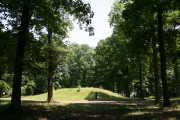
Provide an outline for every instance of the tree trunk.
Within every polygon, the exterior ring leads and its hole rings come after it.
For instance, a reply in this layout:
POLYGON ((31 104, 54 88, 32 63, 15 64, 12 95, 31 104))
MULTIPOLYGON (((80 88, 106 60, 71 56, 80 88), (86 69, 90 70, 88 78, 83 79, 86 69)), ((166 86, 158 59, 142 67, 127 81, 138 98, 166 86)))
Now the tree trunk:
POLYGON ((175 83, 176 85, 176 97, 179 97, 180 93, 179 88, 179 75, 178 66, 177 57, 174 57, 173 61, 174 67, 175 83))
POLYGON ((158 63, 157 52, 156 43, 157 42, 153 41, 153 61, 154 65, 153 69, 154 67, 154 72, 155 86, 155 104, 159 104, 160 102, 160 89, 159 78, 158 63))
POLYGON ((21 19, 21 23, 19 32, 18 39, 16 55, 14 71, 13 86, 11 101, 11 103, 9 107, 9 111, 14 112, 22 112, 21 103, 21 87, 22 75, 23 63, 25 47, 27 32, 28 34, 29 21, 30 15, 29 17, 30 5, 30 0, 26 0, 28 1, 24 3, 22 13, 21 19))
POLYGON ((164 106, 171 106, 170 99, 168 91, 167 79, 166 74, 166 54, 165 47, 164 43, 165 45, 163 38, 163 27, 162 12, 162 8, 160 4, 158 6, 158 34, 159 50, 160 54, 161 68, 161 78, 162 82, 163 94, 164 106))
POLYGON ((52 31, 50 30, 48 30, 48 37, 49 51, 49 61, 48 76, 48 94, 47 101, 48 103, 53 102, 53 58, 52 43, 52 31))
POLYGON ((140 99, 143 99, 143 95, 142 82, 142 66, 140 61, 139 63, 139 67, 138 65, 139 69, 139 85, 140 95, 140 99))
POLYGON ((143 99, 143 95, 142 82, 143 84, 142 79, 142 68, 141 57, 140 50, 139 50, 137 55, 138 65, 138 70, 139 84, 139 98, 142 99, 143 99))
POLYGON ((83 77, 81 85, 82 83, 83 87, 89 85, 86 80, 87 72, 87 70, 85 68, 83 71, 83 76, 81 77, 83 77))
POLYGON ((125 97, 130 97, 129 82, 125 82, 124 87, 125 97))

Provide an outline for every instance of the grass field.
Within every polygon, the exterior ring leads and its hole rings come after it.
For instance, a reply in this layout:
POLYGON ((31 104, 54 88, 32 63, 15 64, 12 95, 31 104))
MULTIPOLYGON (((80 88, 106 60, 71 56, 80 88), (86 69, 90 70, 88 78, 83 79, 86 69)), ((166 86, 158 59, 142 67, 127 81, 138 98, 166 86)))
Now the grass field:
MULTIPOLYGON (((71 100, 75 101, 79 100, 77 101, 87 100, 91 101, 96 100, 95 97, 95 92, 99 93, 98 94, 98 100, 119 100, 125 98, 121 96, 116 94, 117 93, 114 93, 110 91, 97 88, 79 88, 81 89, 75 88, 63 88, 65 89, 60 89, 53 92, 53 96, 55 101, 66 100, 71 101, 71 100)), ((22 97, 22 99, 37 100, 46 100, 47 98, 47 94, 43 94, 39 95, 33 96, 22 97)))
POLYGON ((54 91, 54 99, 60 102, 58 103, 54 103, 50 104, 35 100, 46 100, 46 94, 39 95, 35 96, 29 96, 23 97, 22 106, 24 113, 20 114, 12 114, 10 115, 3 112, 8 108, 10 100, 8 99, 0 99, 0 120, 145 120, 143 119, 150 120, 180 120, 180 106, 177 99, 173 106, 168 108, 164 108, 160 106, 154 106, 153 101, 149 100, 140 101, 136 99, 127 99, 123 97, 113 93, 109 91, 104 90, 95 88, 82 88, 80 90, 73 88, 75 89, 63 89, 54 91), (95 101, 94 96, 95 91, 99 93, 99 97, 97 102, 95 101), (65 103, 61 101, 80 101, 79 103, 75 103, 71 102, 65 103), (90 101, 87 103, 82 101, 90 101), (107 102, 101 102, 101 100, 105 101, 107 102))

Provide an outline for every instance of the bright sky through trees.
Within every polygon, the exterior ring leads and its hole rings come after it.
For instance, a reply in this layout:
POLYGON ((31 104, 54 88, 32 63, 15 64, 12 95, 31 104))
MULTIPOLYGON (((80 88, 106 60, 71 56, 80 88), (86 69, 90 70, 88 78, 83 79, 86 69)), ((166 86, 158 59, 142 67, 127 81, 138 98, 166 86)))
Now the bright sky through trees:
POLYGON ((83 2, 92 4, 91 5, 92 11, 94 11, 95 14, 92 20, 92 25, 94 28, 95 35, 93 36, 89 36, 89 33, 85 32, 84 30, 80 30, 78 25, 75 21, 74 25, 74 29, 68 33, 69 37, 68 40, 72 43, 74 42, 80 44, 87 44, 93 47, 95 47, 97 44, 99 40, 104 39, 109 36, 110 36, 112 32, 112 27, 111 29, 108 20, 108 15, 111 9, 112 3, 113 5, 114 0, 83 0, 83 2))

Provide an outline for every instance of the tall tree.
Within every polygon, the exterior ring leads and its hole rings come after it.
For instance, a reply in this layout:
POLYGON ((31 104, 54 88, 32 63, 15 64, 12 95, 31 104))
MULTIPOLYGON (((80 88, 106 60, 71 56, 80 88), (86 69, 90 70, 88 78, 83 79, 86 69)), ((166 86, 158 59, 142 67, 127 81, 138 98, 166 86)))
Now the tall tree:
POLYGON ((180 29, 178 28, 179 24, 178 26, 178 22, 180 19, 180 11, 176 10, 172 11, 168 11, 167 13, 165 13, 167 17, 165 22, 165 26, 164 29, 165 33, 164 38, 166 42, 167 40, 167 46, 166 44, 167 48, 166 50, 167 52, 167 57, 171 59, 173 63, 174 75, 174 80, 176 85, 175 85, 176 87, 174 88, 176 92, 176 97, 179 97, 180 95, 179 80, 180 80, 179 75, 179 71, 178 67, 179 63, 179 60, 178 60, 180 56, 179 55, 179 45, 178 43, 180 38, 179 37, 180 29))
POLYGON ((137 57, 138 56, 137 58, 138 62, 138 71, 139 83, 139 87, 140 97, 139 95, 140 99, 142 99, 144 98, 143 91, 143 82, 142 78, 143 80, 142 75, 142 64, 141 55, 138 51, 137 57))
POLYGON ((47 102, 53 102, 53 71, 54 73, 53 68, 53 57, 52 42, 52 31, 50 30, 48 30, 48 37, 49 51, 49 59, 48 60, 49 64, 47 65, 49 65, 48 70, 48 95, 47 102))
POLYGON ((152 45, 153 51, 153 63, 154 73, 155 87, 155 104, 159 104, 160 102, 160 87, 159 76, 158 63, 158 59, 157 54, 158 56, 158 50, 156 49, 158 49, 156 45, 156 43, 153 39, 153 44, 152 42, 153 47, 152 45))
MULTIPOLYGON (((76 18, 74 19, 78 19, 79 24, 80 22, 80 27, 82 27, 82 24, 85 23, 87 27, 90 23, 91 25, 92 12, 89 4, 85 4, 80 0, 76 1, 71 1, 61 2, 57 1, 51 2, 51 1, 47 3, 48 5, 52 7, 53 8, 49 8, 54 12, 48 14, 47 25, 45 26, 48 26, 48 31, 49 37, 48 39, 50 47, 49 54, 49 66, 48 89, 48 96, 47 100, 48 102, 52 102, 53 100, 53 91, 52 93, 53 87, 53 55, 51 46, 52 42, 52 34, 53 32, 59 35, 61 35, 61 37, 66 36, 67 28, 60 28, 55 24, 53 23, 59 23, 64 26, 65 20, 60 16, 63 16, 63 14, 61 12, 65 13, 66 16, 65 16, 68 20, 68 15, 72 15, 76 18), (60 18, 54 17, 55 15, 60 17, 60 18), (79 14, 79 12, 82 12, 82 14, 79 14), (55 19, 51 20, 53 16, 53 18, 55 19), (57 30, 59 31, 56 31, 57 30), (49 32, 50 31, 52 32, 49 32)), ((85 29, 90 32, 89 30, 85 29)))
MULTIPOLYGON (((144 47, 151 46, 152 42, 153 39, 154 41, 156 37, 152 37, 157 35, 154 33, 158 33, 157 36, 158 36, 159 47, 161 59, 161 74, 163 90, 164 106, 169 106, 170 104, 170 99, 168 94, 168 90, 166 74, 166 56, 165 45, 163 35, 165 33, 163 29, 164 26, 163 17, 167 17, 162 15, 167 12, 179 8, 173 3, 177 3, 177 1, 160 0, 158 1, 139 1, 133 0, 133 2, 129 2, 128 0, 127 1, 120 1, 118 2, 122 4, 124 2, 125 8, 122 12, 122 8, 119 12, 115 12, 118 14, 114 14, 114 19, 118 18, 121 19, 121 23, 123 20, 125 24, 124 26, 120 25, 125 29, 123 31, 127 37, 129 37, 131 43, 134 43, 135 48, 136 47, 141 46, 143 52, 145 50, 144 47), (158 30, 154 30, 155 27, 158 26, 158 30), (157 15, 157 21, 154 16, 154 15, 157 15), (116 17, 119 15, 121 17, 116 17), (136 10, 136 12, 132 11, 136 10)), ((118 20, 115 20, 114 24, 119 25, 117 21, 118 20)))
POLYGON ((165 45, 163 37, 163 18, 162 13, 163 15, 162 1, 160 0, 157 6, 157 8, 158 16, 157 14, 158 20, 158 34, 159 50, 160 54, 161 68, 161 77, 163 90, 163 94, 164 106, 169 106, 171 105, 170 100, 168 88, 167 83, 166 64, 166 54, 165 45))
POLYGON ((24 1, 23 6, 22 12, 21 23, 19 32, 18 37, 17 49, 16 56, 14 72, 13 84, 13 88, 11 102, 9 109, 9 111, 17 112, 21 112, 22 111, 21 104, 21 85, 22 77, 23 63, 25 47, 26 42, 27 38, 29 22, 30 15, 29 17, 30 8, 30 4, 31 0, 26 0, 28 1, 24 1))

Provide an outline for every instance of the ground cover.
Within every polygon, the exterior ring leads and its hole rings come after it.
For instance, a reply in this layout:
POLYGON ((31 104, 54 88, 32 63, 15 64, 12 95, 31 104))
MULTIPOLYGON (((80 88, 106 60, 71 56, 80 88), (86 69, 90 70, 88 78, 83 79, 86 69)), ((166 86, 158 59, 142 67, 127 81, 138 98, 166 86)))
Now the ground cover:
POLYGON ((100 101, 96 102, 95 101, 91 101, 88 103, 64 103, 62 102, 49 104, 38 101, 22 101, 22 105, 24 113, 17 115, 19 114, 12 114, 10 115, 3 112, 8 108, 8 106, 9 100, 0 100, 0 120, 145 120, 143 119, 152 120, 176 120, 180 119, 180 106, 178 105, 174 105, 173 107, 167 108, 163 108, 160 106, 154 106, 151 101, 131 101, 131 105, 130 103, 129 105, 130 101, 124 101, 110 102, 106 101, 101 103, 100 101))
MULTIPOLYGON (((66 100, 71 101, 77 101, 82 100, 80 101, 86 100, 91 101, 96 100, 95 98, 95 94, 97 91, 98 95, 98 100, 117 100, 124 99, 124 97, 122 97, 122 96, 107 90, 96 88, 92 88, 88 87, 90 88, 65 88, 57 90, 54 90, 53 95, 53 97, 55 101, 61 101, 63 100, 68 101, 66 100)), ((26 96, 22 97, 22 99, 35 100, 46 100, 47 98, 47 93, 44 94, 32 96, 26 96)))
POLYGON ((29 96, 23 97, 22 103, 22 107, 24 112, 20 114, 14 113, 16 114, 8 114, 4 112, 8 107, 10 102, 9 98, 0 99, 0 120, 145 120, 143 119, 150 120, 176 120, 180 119, 180 105, 178 99, 172 99, 172 103, 173 103, 172 107, 164 108, 161 105, 157 106, 153 105, 154 101, 146 99, 145 100, 131 99, 125 98, 109 91, 100 90, 100 89, 89 88, 85 89, 85 88, 79 91, 76 89, 65 89, 62 91, 54 91, 54 96, 66 91, 67 92, 63 94, 71 95, 70 97, 71 99, 65 95, 60 96, 56 96, 57 103, 45 103, 46 98, 45 94, 40 95, 36 96, 29 96), (93 94, 98 91, 100 93, 101 93, 96 101, 93 94), (73 93, 75 97, 73 97, 73 93))

